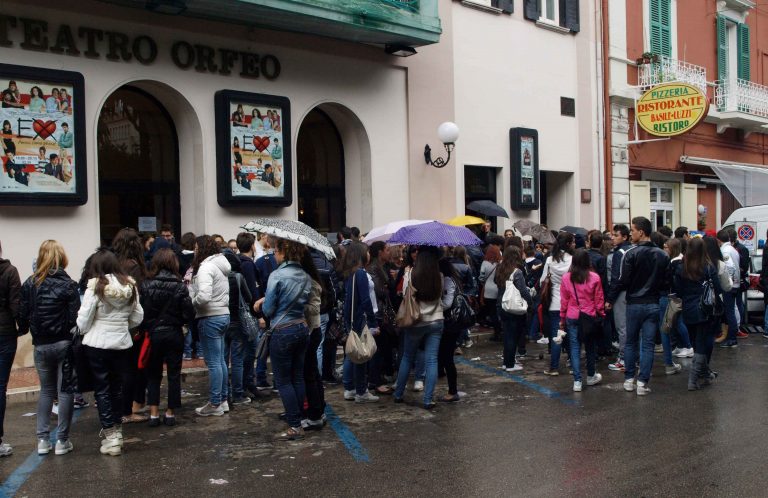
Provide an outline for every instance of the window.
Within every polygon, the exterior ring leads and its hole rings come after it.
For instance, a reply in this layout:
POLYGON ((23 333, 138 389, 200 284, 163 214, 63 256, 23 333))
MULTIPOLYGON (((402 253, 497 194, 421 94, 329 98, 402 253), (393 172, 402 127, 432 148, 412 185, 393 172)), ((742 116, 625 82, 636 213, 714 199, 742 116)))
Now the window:
POLYGON ((674 194, 674 188, 671 184, 657 183, 652 183, 650 189, 650 218, 653 230, 656 231, 659 227, 666 226, 673 228, 675 223, 674 218, 675 213, 674 194))
POLYGON ((737 22, 725 16, 719 15, 717 19, 718 73, 718 79, 722 81, 732 80, 736 78, 749 81, 750 77, 750 30, 747 24, 737 22))
POLYGON ((540 20, 545 20, 558 25, 558 14, 555 3, 556 4, 555 0, 539 0, 539 4, 540 20))
POLYGON ((529 20, 536 22, 539 26, 565 33, 576 33, 580 31, 579 0, 523 0, 523 5, 524 17, 529 20))
POLYGON ((671 0, 649 0, 650 28, 650 51, 655 54, 668 57, 672 57, 672 23, 671 19, 672 9, 671 0))

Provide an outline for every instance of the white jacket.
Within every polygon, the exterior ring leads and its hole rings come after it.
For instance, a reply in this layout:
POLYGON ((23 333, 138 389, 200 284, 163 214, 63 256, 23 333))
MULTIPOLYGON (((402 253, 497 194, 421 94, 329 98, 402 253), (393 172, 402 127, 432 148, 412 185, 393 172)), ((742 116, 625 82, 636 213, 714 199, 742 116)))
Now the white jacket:
POLYGON ((572 256, 568 253, 564 253, 560 262, 556 262, 551 256, 547 257, 540 282, 544 281, 549 273, 551 281, 551 303, 549 307, 549 311, 560 311, 560 287, 564 274, 568 272, 571 266, 572 256))
POLYGON ((130 348, 133 343, 129 330, 141 324, 144 313, 139 301, 138 291, 135 291, 134 281, 129 277, 129 284, 123 285, 110 273, 107 277, 109 281, 104 290, 104 299, 99 298, 94 291, 97 282, 97 278, 90 279, 78 314, 77 325, 84 336, 82 344, 95 348, 110 350, 124 350, 130 348), (131 303, 132 292, 136 293, 135 303, 131 303))
POLYGON ((201 264, 189 287, 190 296, 196 312, 196 318, 223 315, 229 315, 229 286, 228 275, 231 270, 231 265, 223 254, 216 254, 205 259, 201 264))

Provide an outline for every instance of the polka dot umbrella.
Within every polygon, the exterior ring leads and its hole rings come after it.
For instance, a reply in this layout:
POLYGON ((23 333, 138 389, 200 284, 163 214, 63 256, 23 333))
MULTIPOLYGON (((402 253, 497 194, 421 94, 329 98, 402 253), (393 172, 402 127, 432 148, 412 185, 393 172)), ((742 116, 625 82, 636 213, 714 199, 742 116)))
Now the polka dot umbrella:
POLYGON ((335 259, 335 255, 329 241, 321 234, 307 225, 299 221, 293 220, 266 218, 256 218, 240 228, 250 232, 257 232, 293 241, 317 250, 321 252, 329 259, 335 259))

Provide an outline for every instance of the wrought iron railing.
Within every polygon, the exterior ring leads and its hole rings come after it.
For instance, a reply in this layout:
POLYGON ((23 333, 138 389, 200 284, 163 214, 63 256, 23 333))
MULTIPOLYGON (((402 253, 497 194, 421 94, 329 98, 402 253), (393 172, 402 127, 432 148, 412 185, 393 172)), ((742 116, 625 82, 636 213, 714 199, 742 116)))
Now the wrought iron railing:
POLYGON ((720 112, 734 111, 746 113, 765 118, 768 118, 768 86, 758 84, 750 81, 739 79, 732 80, 721 80, 716 82, 715 95, 715 104, 720 112))
POLYGON ((639 85, 644 88, 649 88, 655 85, 668 82, 682 82, 690 84, 699 88, 706 94, 707 90, 706 68, 683 61, 677 60, 662 56, 655 62, 651 62, 647 64, 642 64, 638 67, 639 79, 639 85))

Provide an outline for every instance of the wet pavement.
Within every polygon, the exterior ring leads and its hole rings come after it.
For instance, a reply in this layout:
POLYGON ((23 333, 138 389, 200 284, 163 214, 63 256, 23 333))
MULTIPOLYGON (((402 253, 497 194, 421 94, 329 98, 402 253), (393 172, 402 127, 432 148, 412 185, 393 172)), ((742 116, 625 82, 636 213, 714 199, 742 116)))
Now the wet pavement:
MULTIPOLYGON (((71 436, 76 451, 66 456, 37 456, 32 403, 10 405, 5 419, 5 441, 14 446, 14 455, 0 460, 0 495, 35 496, 139 495, 158 496, 209 496, 215 493, 230 496, 437 496, 765 496, 768 483, 762 460, 768 443, 768 341, 755 334, 740 343, 739 349, 716 349, 712 365, 721 375, 714 385, 697 392, 686 391, 688 360, 683 358, 684 371, 681 375, 665 376, 660 354, 656 355, 650 395, 643 397, 622 390, 623 374, 607 370, 607 360, 599 364, 604 383, 575 394, 563 360, 561 377, 544 377, 545 361, 537 358, 547 347, 531 343, 522 376, 500 372, 500 345, 488 343, 468 349, 459 360, 459 386, 468 395, 459 403, 440 405, 432 412, 419 408, 421 393, 407 392, 405 404, 394 404, 389 396, 374 404, 360 405, 342 400, 341 386, 327 388, 329 426, 296 442, 275 442, 271 437, 284 427, 277 417, 282 407, 277 395, 238 407, 223 417, 197 418, 191 409, 204 403, 203 396, 186 397, 176 428, 126 424, 124 454, 118 457, 100 456, 96 408, 79 409, 71 436)), ((184 388, 196 393, 205 393, 206 377, 189 378, 184 388)), ((445 382, 440 380, 436 395, 445 394, 445 382)))

